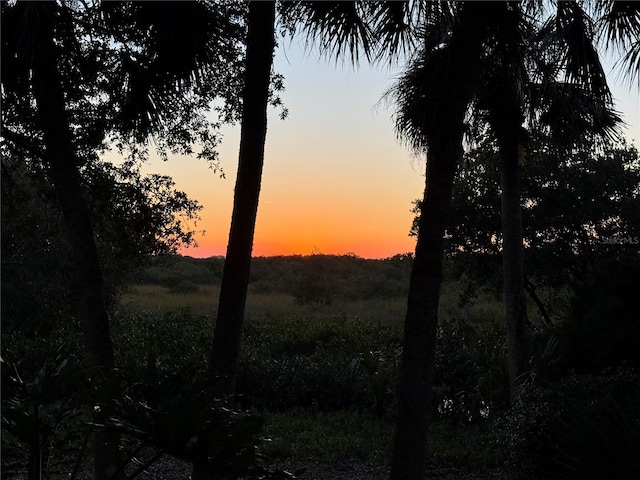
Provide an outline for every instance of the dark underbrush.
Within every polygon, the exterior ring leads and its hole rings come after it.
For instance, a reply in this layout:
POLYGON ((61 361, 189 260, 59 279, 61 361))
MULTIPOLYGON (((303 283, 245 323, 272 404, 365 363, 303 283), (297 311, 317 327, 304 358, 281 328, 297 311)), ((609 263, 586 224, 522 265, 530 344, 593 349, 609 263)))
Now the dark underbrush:
MULTIPOLYGON (((131 479, 139 473, 141 452, 165 452, 186 462, 197 461, 217 447, 216 465, 229 478, 290 478, 281 469, 320 464, 347 464, 352 461, 383 471, 390 457, 396 404, 395 394, 401 346, 401 299, 299 304, 281 293, 250 297, 233 410, 222 405, 210 389, 205 366, 213 328, 211 316, 194 313, 188 308, 159 311, 140 310, 133 301, 122 305, 112 316, 112 331, 118 368, 116 379, 107 380, 82 357, 82 343, 76 324, 60 325, 45 337, 14 328, 3 333, 2 398, 3 478, 11 478, 13 472, 40 472, 42 478, 56 478, 55 472, 72 476, 79 461, 87 460, 96 430, 121 434, 123 469, 131 479)), ((636 326, 628 308, 635 300, 633 294, 608 303, 610 310, 584 312, 575 306, 566 322, 556 328, 538 328, 528 380, 510 409, 501 303, 484 293, 460 307, 461 289, 451 285, 443 290, 428 455, 433 468, 515 468, 545 477, 570 478, 637 478, 640 471, 640 380, 633 354, 615 347, 620 331, 589 369, 577 370, 575 361, 585 356, 584 345, 593 347, 592 337, 604 338, 607 327, 601 320, 619 309, 616 324, 633 336, 636 326), (588 315, 589 323, 579 323, 580 315, 588 315)), ((611 297, 611 290, 584 288, 582 302, 605 305, 597 296, 611 297)), ((167 305, 199 294, 195 292, 164 292, 167 305)))

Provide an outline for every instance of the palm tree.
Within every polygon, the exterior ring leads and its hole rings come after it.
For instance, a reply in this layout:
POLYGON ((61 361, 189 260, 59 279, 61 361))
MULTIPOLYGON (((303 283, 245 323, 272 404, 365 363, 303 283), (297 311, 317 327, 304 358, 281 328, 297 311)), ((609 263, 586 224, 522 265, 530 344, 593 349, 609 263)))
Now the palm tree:
POLYGON ((209 367, 216 384, 216 394, 225 397, 233 394, 241 339, 241 334, 250 269, 252 248, 260 189, 267 127, 267 106, 269 99, 269 85, 275 45, 275 1, 264 2, 252 1, 249 5, 247 20, 246 54, 242 106, 240 152, 228 246, 223 269, 220 294, 209 367))
MULTIPOLYGON (((223 269, 213 341, 209 358, 209 373, 212 378, 215 396, 228 400, 233 396, 241 342, 246 298, 250 272, 253 242, 261 183, 267 127, 267 108, 269 101, 269 91, 275 43, 275 1, 250 1, 246 19, 247 25, 245 67, 243 79, 240 150, 229 239, 223 269)), ((196 480, 205 480, 217 478, 212 465, 205 461, 194 463, 192 477, 196 480)))
POLYGON ((451 20, 447 25, 437 24, 425 32, 423 46, 413 58, 406 71, 388 94, 394 97, 397 106, 396 127, 400 136, 418 151, 427 149, 426 185, 418 227, 416 251, 411 273, 398 392, 399 404, 392 463, 391 478, 395 480, 423 478, 424 473, 426 444, 433 379, 440 284, 442 277, 443 242, 455 174, 463 152, 462 142, 465 131, 465 118, 475 93, 475 86, 480 77, 483 46, 489 35, 491 23, 500 4, 482 5, 472 2, 453 7, 448 13, 451 20))
POLYGON ((611 135, 619 120, 612 108, 612 100, 598 56, 593 44, 594 37, 589 18, 577 3, 562 2, 557 5, 557 11, 541 28, 536 25, 536 6, 505 5, 501 25, 488 48, 488 65, 480 88, 478 107, 487 110, 486 120, 497 141, 501 160, 502 244, 505 309, 506 313, 510 390, 512 400, 526 380, 529 369, 530 339, 524 292, 522 215, 521 208, 521 170, 526 161, 527 133, 525 129, 526 112, 529 111, 529 126, 535 123, 533 116, 547 106, 572 100, 572 109, 561 116, 564 127, 559 132, 557 123, 548 126, 558 145, 567 146, 577 142, 585 135, 611 135), (563 75, 567 78, 566 82, 557 81, 563 75))
MULTIPOLYGON (((529 352, 529 336, 524 299, 522 220, 520 201, 520 171, 527 142, 527 134, 523 127, 527 106, 540 123, 556 119, 543 110, 544 105, 566 104, 568 92, 576 112, 561 119, 562 130, 553 124, 548 126, 558 139, 563 135, 566 143, 572 143, 578 135, 609 133, 618 120, 611 108, 611 99, 597 55, 591 43, 593 37, 583 10, 576 4, 565 2, 559 5, 557 15, 551 18, 538 34, 538 42, 554 46, 550 51, 525 49, 539 26, 523 18, 535 19, 535 6, 523 16, 522 5, 504 3, 482 6, 491 17, 485 19, 490 35, 476 36, 475 41, 484 42, 479 73, 475 77, 468 74, 467 107, 471 106, 472 97, 477 97, 475 117, 488 123, 497 140, 502 161, 501 169, 503 242, 503 262, 511 391, 516 392, 528 370, 529 352), (532 66, 545 66, 537 72, 539 84, 532 83, 529 77, 532 66), (557 79, 563 71, 569 82, 558 83, 557 79)), ((432 45, 425 41, 424 49, 414 60, 398 83, 391 91, 398 106, 396 125, 399 134, 415 148, 427 148, 427 186, 419 226, 414 271, 421 251, 420 231, 438 225, 437 220, 424 219, 434 207, 428 204, 429 186, 434 176, 429 167, 434 143, 433 135, 443 124, 429 125, 427 115, 441 120, 446 117, 424 100, 427 92, 441 92, 429 82, 429 70, 437 72, 437 67, 422 60, 425 51, 435 53, 434 45, 441 45, 441 39, 433 35, 424 35, 426 39, 438 38, 432 45)), ((420 478, 420 468, 411 471, 404 465, 421 452, 414 451, 405 456, 409 442, 402 445, 397 437, 391 478, 420 478)), ((403 390, 407 384, 419 385, 419 379, 406 380, 405 353, 400 380, 400 416, 397 431, 407 431, 420 420, 417 415, 402 428, 401 423, 409 405, 403 405, 403 390)), ((410 347, 418 332, 410 329, 411 293, 405 327, 405 350, 410 347)), ((427 321, 437 325, 437 296, 431 303, 432 311, 427 321)), ((460 9, 452 25, 462 21, 464 10, 460 9)), ((425 336, 421 345, 432 345, 434 340, 425 336)), ((434 368, 432 363, 423 361, 423 367, 434 368)), ((454 29, 450 27, 449 38, 454 39, 454 29)), ((450 56, 450 62, 463 59, 450 56)), ((435 325, 430 329, 435 335, 435 325)))
POLYGON ((411 46, 418 32, 424 44, 414 56, 409 68, 389 95, 394 97, 398 107, 396 122, 399 135, 417 151, 427 151, 427 173, 422 215, 419 222, 417 246, 411 274, 399 384, 399 414, 395 438, 392 479, 421 478, 424 470, 424 457, 435 354, 438 303, 442 272, 443 239, 454 177, 462 152, 462 141, 465 130, 465 117, 475 92, 475 84, 480 78, 481 57, 492 19, 499 10, 498 5, 488 5, 415 2, 410 5, 397 2, 382 2, 371 8, 356 5, 344 6, 337 2, 319 12, 307 3, 305 27, 313 33, 320 33, 321 45, 328 52, 340 54, 347 50, 354 62, 358 46, 362 46, 368 58, 377 59, 398 53, 401 44, 411 46), (366 35, 369 31, 378 44, 371 49, 366 35))
MULTIPOLYGON (((522 224, 520 200, 520 170, 524 163, 528 136, 524 127, 527 117, 529 126, 544 127, 552 133, 556 143, 568 146, 586 134, 610 134, 618 120, 611 107, 611 99, 597 55, 591 43, 593 37, 583 10, 576 4, 565 2, 558 6, 558 12, 541 27, 539 21, 540 13, 535 5, 505 4, 496 12, 495 25, 490 39, 484 47, 481 76, 477 86, 475 109, 471 119, 474 124, 488 125, 497 142, 501 158, 502 213, 503 235, 502 248, 509 365, 511 392, 515 393, 524 380, 528 371, 530 335, 524 298, 524 288, 522 224), (567 76, 567 82, 558 81, 563 75, 567 76)), ((415 138, 415 125, 405 122, 398 125, 401 132, 415 138)), ((474 131, 485 132, 476 126, 474 131)))

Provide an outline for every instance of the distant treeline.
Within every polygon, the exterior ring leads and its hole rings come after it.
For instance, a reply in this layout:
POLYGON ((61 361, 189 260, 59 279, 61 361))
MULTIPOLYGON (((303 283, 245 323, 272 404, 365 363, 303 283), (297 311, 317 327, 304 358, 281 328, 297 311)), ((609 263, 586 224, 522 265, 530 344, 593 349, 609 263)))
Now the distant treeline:
MULTIPOLYGON (((365 259, 352 255, 319 255, 297 256, 258 257, 253 259, 251 271, 250 291, 264 293, 278 292, 292 294, 299 303, 331 303, 338 300, 384 298, 403 296, 407 294, 412 255, 402 254, 379 260, 365 259)), ((148 266, 135 277, 135 283, 156 284, 171 288, 182 286, 186 289, 191 285, 204 285, 220 283, 224 261, 222 257, 199 259, 177 255, 166 255, 153 258, 148 266)))

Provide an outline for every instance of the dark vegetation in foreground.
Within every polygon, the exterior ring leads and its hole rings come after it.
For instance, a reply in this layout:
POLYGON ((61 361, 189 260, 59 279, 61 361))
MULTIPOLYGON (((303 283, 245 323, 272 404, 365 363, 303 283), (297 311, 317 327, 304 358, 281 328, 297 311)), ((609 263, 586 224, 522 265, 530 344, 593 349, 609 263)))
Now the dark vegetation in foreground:
MULTIPOLYGON (((411 258, 407 255, 376 261, 347 256, 255 258, 234 411, 225 409, 207 394, 206 354, 212 333, 212 316, 193 308, 201 295, 212 303, 223 259, 198 260, 179 256, 157 257, 113 307, 112 319, 118 369, 118 395, 111 400, 100 396, 108 387, 78 354, 82 344, 76 325, 60 322, 54 329, 34 334, 33 325, 3 319, 2 412, 3 479, 17 472, 45 472, 44 479, 74 472, 91 444, 94 430, 109 429, 123 433, 123 469, 131 479, 142 472, 140 462, 163 452, 189 462, 215 452, 220 472, 230 478, 291 478, 284 471, 315 464, 337 464, 354 460, 384 472, 390 453, 395 407, 395 393, 407 275, 411 258), (91 424, 92 409, 107 410, 105 425, 91 424), (147 309, 149 293, 154 292, 157 309, 147 309)), ((637 478, 640 468, 640 357, 636 347, 640 340, 639 299, 634 286, 640 272, 638 263, 604 263, 576 287, 539 292, 554 314, 555 326, 547 326, 530 305, 531 319, 536 331, 529 378, 510 411, 502 305, 495 292, 480 287, 464 275, 458 275, 454 260, 449 260, 441 310, 429 451, 430 465, 471 469, 508 468, 543 478, 637 478)))

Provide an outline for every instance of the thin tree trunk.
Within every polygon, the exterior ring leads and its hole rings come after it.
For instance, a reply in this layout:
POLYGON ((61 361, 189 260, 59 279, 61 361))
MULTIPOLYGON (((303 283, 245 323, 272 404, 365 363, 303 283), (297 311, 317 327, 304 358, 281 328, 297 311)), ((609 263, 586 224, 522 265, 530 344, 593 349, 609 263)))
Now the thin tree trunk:
MULTIPOLYGON (((505 306, 508 353, 507 355, 510 385, 510 397, 512 402, 519 386, 524 382, 524 375, 528 370, 530 351, 530 343, 525 298, 525 289, 523 263, 523 238, 521 196, 521 163, 524 159, 524 144, 526 140, 526 132, 522 126, 524 121, 523 100, 518 81, 509 70, 509 64, 505 63, 497 74, 488 97, 490 116, 490 123, 498 141, 501 164, 501 203, 503 275, 504 302, 505 306)), ((520 45, 508 43, 504 46, 514 51, 518 51, 520 45)), ((514 39, 505 39, 506 43, 514 39)))
POLYGON ((521 193, 520 147, 517 133, 500 142, 501 166, 503 259, 504 297, 507 328, 508 364, 511 400, 524 380, 524 374, 528 371, 530 352, 530 333, 528 329, 524 291, 523 248, 521 193))
MULTIPOLYGON (((229 239, 222 275, 218 309, 209 366, 215 389, 213 393, 221 398, 232 396, 234 392, 251 261, 253 242, 261 182, 267 126, 267 111, 270 77, 275 45, 275 2, 252 1, 249 5, 247 24, 246 56, 239 158, 229 239)), ((204 463, 194 463, 193 480, 211 480, 217 478, 210 464, 204 463)))
POLYGON ((530 346, 525 297, 525 289, 523 265, 523 239, 521 197, 521 156, 525 134, 522 124, 524 120, 522 101, 518 93, 518 88, 510 78, 508 71, 502 71, 499 79, 494 83, 492 93, 489 97, 490 113, 490 123, 498 141, 501 164, 501 201, 503 284, 508 353, 507 358, 510 387, 510 396, 511 402, 524 380, 524 375, 528 370, 530 346))
POLYGON ((239 159, 229 240, 223 270, 217 315, 210 361, 210 369, 217 387, 216 394, 223 396, 233 395, 241 340, 241 333, 249 278, 254 234, 261 182, 267 126, 267 111, 269 84, 275 44, 274 32, 275 22, 275 2, 254 1, 249 4, 246 60, 239 159))
MULTIPOLYGON (((109 319, 104 298, 102 274, 88 210, 81 192, 80 176, 76 166, 76 157, 72 141, 70 128, 66 113, 61 77, 56 64, 56 55, 52 31, 40 34, 41 41, 35 49, 32 84, 40 122, 44 135, 49 171, 66 224, 77 275, 76 288, 79 298, 80 318, 86 346, 97 366, 101 367, 106 377, 110 378, 114 364, 113 348, 109 330, 109 319)), ((117 438, 102 434, 96 434, 95 475, 98 480, 110 479, 109 473, 117 470, 117 438)))

